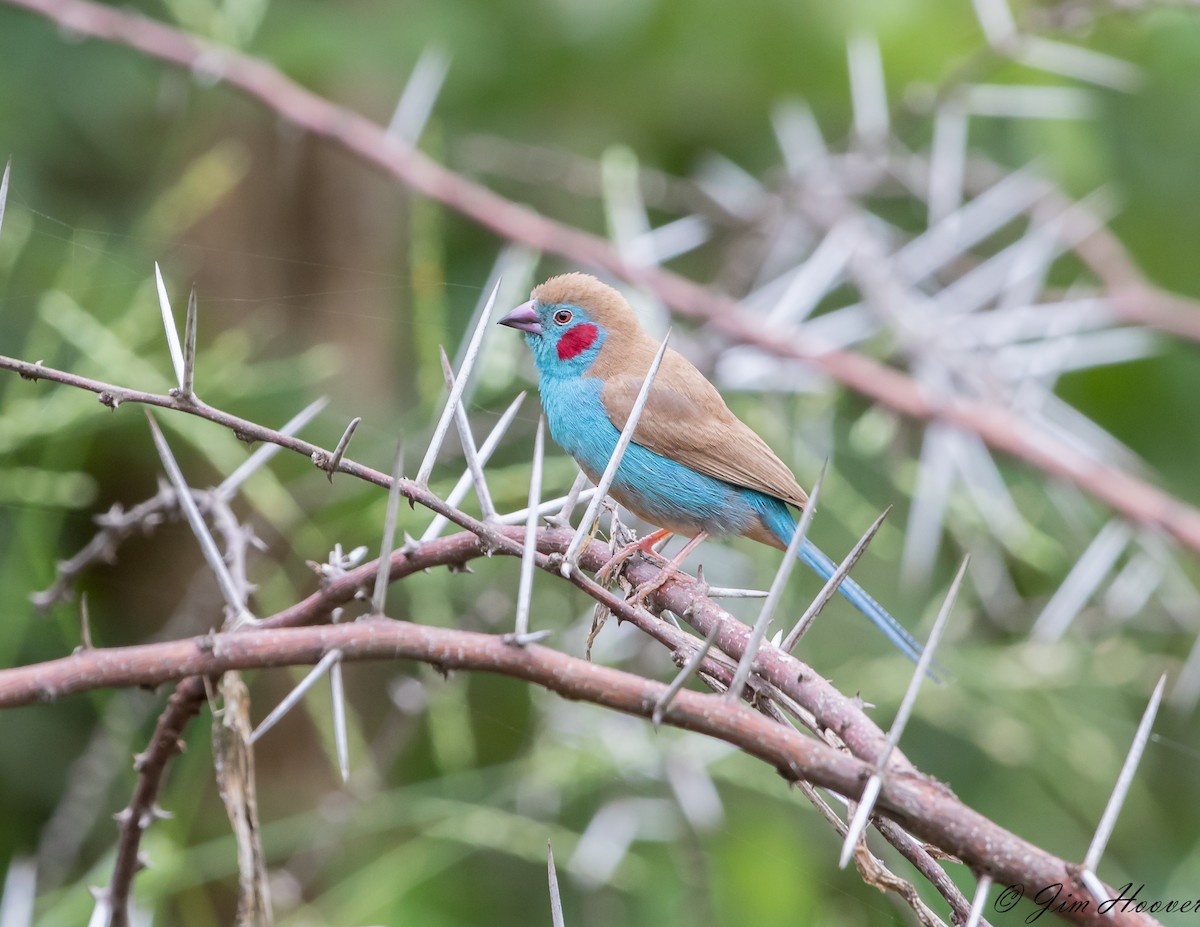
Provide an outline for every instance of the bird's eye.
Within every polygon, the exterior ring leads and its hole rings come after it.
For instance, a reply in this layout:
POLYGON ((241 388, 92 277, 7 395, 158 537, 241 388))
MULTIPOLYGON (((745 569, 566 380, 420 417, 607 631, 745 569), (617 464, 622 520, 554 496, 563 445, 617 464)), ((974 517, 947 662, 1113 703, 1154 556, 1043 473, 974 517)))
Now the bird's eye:
POLYGON ((571 311, 566 309, 560 309, 553 314, 554 321, 559 325, 565 325, 571 320, 573 316, 571 311))

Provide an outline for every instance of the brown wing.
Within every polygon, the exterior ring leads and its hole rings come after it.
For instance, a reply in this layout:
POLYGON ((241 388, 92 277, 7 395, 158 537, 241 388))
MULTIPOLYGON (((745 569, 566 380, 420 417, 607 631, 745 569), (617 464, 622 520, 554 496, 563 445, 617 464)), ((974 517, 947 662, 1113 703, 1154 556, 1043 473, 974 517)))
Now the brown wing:
MULTIPOLYGON (((790 470, 758 435, 732 413, 714 387, 686 358, 669 349, 651 390, 650 398, 633 437, 640 445, 712 477, 769 494, 798 507, 804 506, 808 498, 790 470)), ((637 375, 609 375, 602 391, 602 403, 613 426, 623 429, 644 379, 637 375)))

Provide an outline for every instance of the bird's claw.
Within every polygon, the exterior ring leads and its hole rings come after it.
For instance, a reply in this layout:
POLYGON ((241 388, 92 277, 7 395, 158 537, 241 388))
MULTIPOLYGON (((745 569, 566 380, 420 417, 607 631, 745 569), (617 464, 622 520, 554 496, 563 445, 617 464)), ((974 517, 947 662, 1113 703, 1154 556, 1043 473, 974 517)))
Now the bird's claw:
POLYGON ((615 554, 599 569, 595 575, 596 581, 603 586, 608 584, 620 570, 621 566, 629 559, 630 554, 620 551, 615 554))
POLYGON ((653 560, 663 563, 668 562, 653 549, 654 545, 665 539, 667 532, 663 531, 657 531, 647 536, 622 547, 615 552, 608 562, 604 564, 596 574, 596 579, 601 585, 605 585, 619 573, 622 566, 636 553, 640 553, 653 560))
POLYGON ((661 588, 669 580, 675 575, 676 571, 668 566, 663 568, 656 577, 641 584, 634 589, 627 601, 635 607, 639 606, 647 596, 661 588))

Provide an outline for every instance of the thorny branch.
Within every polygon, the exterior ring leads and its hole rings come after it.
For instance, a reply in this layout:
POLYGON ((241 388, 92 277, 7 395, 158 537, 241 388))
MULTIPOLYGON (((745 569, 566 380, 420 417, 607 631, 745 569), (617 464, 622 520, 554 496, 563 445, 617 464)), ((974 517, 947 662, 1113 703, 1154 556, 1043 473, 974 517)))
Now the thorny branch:
MULTIPOLYGON (((872 400, 905 415, 922 420, 936 420, 977 435, 994 448, 1017 457, 1047 473, 1072 481, 1136 524, 1161 529, 1195 553, 1200 553, 1200 511, 1127 471, 1076 448, 995 401, 934 395, 901 371, 853 351, 828 348, 798 334, 789 340, 762 329, 733 299, 657 267, 632 264, 604 239, 546 218, 457 174, 386 133, 384 128, 301 87, 264 62, 192 36, 140 15, 82 0, 6 0, 51 19, 75 34, 104 39, 209 76, 258 100, 282 118, 315 135, 329 139, 418 192, 440 202, 505 238, 608 272, 648 290, 684 316, 703 320, 716 331, 767 353, 804 362, 872 400)), ((1147 321, 1169 308, 1159 299, 1155 310, 1146 310, 1147 321)))
MULTIPOLYGON (((31 596, 34 606, 43 612, 69 598, 75 582, 88 569, 98 563, 110 563, 115 560, 117 547, 127 538, 135 534, 145 534, 156 528, 162 521, 178 517, 178 501, 176 491, 166 481, 160 481, 157 494, 126 510, 116 505, 95 519, 100 529, 87 544, 71 557, 57 563, 55 580, 48 588, 31 596)), ((192 493, 201 512, 214 519, 227 546, 246 543, 245 529, 236 522, 221 495, 211 491, 193 489, 192 493)), ((235 563, 242 564, 245 557, 234 557, 235 563)), ((245 582, 244 574, 238 580, 245 582)))
MULTIPOLYGON (((128 651, 88 651, 53 665, 61 675, 38 679, 39 667, 0 671, 0 706, 10 698, 15 705, 103 683, 79 666, 106 665, 116 683, 123 672, 142 672, 137 681, 165 681, 184 676, 158 723, 148 750, 138 759, 139 783, 125 814, 113 880, 101 901, 109 903, 114 925, 122 926, 142 834, 154 818, 163 769, 181 742, 182 729, 203 703, 212 672, 238 668, 224 642, 242 637, 223 635, 217 652, 201 641, 181 644, 197 652, 131 651, 141 656, 171 654, 166 661, 138 670, 128 651), (118 666, 105 662, 116 653, 118 666)), ((898 751, 888 769, 894 774, 884 811, 896 822, 987 873, 1023 872, 1028 885, 1044 878, 1073 885, 1073 867, 1033 848, 964 806, 940 785, 931 785, 898 751), (924 783, 921 789, 907 790, 910 782, 924 783)), ((798 720, 845 747, 859 761, 872 762, 885 738, 858 706, 802 662, 775 647, 764 647, 756 657, 753 699, 778 698, 798 707, 798 720)), ((241 438, 272 442, 309 457, 317 467, 329 467, 329 451, 197 401, 133 390, 14 359, 0 357, 0 369, 10 369, 29 379, 48 379, 97 393, 103 405, 118 409, 122 402, 140 402, 194 414, 234 431, 241 438)), ((401 479, 398 492, 467 529, 466 536, 435 540, 392 555, 392 579, 440 562, 460 562, 488 551, 521 556, 523 530, 476 521, 412 481, 401 479), (455 550, 455 555, 439 562, 437 551, 455 550)), ((673 581, 652 594, 653 605, 681 614, 700 634, 714 633, 714 644, 736 661, 745 651, 751 631, 685 581, 673 581)), ((569 676, 557 675, 567 664, 527 666, 502 660, 502 670, 540 683, 550 673, 559 692, 635 713, 653 713, 660 686, 637 677, 636 692, 607 692, 601 697, 569 676)), ((322 620, 365 588, 372 568, 361 568, 331 581, 323 590, 269 619, 264 631, 322 620)), ((678 654, 692 651, 696 642, 668 621, 633 606, 574 569, 569 580, 623 620, 631 621, 678 654)), ((758 750, 750 751, 773 762, 789 755, 787 777, 848 786, 821 764, 812 772, 783 747, 758 750)), ((304 659, 274 656, 270 645, 241 658, 258 665, 316 660, 341 643, 321 636, 308 640, 304 659)), ((536 566, 556 574, 572 532, 540 530, 541 544, 557 538, 556 558, 540 553, 536 566)), ((390 477, 343 457, 336 470, 381 486, 390 486, 390 477)), ((733 665, 711 655, 701 664, 701 674, 725 686, 733 680, 733 665)), ((396 655, 395 645, 360 644, 345 652, 348 659, 396 655)), ((924 851, 898 835, 892 841, 923 870, 936 864, 922 858, 924 851)), ((406 654, 440 665, 476 668, 472 663, 445 662, 443 650, 423 655, 419 648, 406 654)), ((634 563, 625 571, 635 583, 653 578, 657 571, 646 563, 634 563)), ((607 547, 600 548, 581 565, 594 570, 608 555, 607 547)), ((696 719, 686 712, 678 723, 695 730, 696 719)), ((584 677, 599 671, 592 663, 580 662, 584 677)), ((1089 923, 1087 911, 1072 911, 1075 921, 1089 923)), ((965 904, 957 893, 949 897, 956 912, 965 904)), ((861 783, 838 789, 853 798, 861 783)), ((336 631, 353 639, 358 625, 336 631)), ((725 728, 717 723, 710 732, 724 737, 725 728)), ((851 779, 859 773, 833 764, 851 779)), ((1140 917, 1128 923, 1152 923, 1140 917)))
MULTIPOLYGON (((126 813, 116 868, 105 899, 115 916, 126 909, 131 881, 139 866, 137 851, 143 831, 153 819, 163 769, 180 745, 182 729, 203 704, 210 675, 241 664, 220 662, 232 658, 225 641, 242 641, 242 635, 222 636, 215 651, 212 636, 190 645, 196 652, 171 666, 177 655, 142 670, 142 683, 183 677, 161 718, 149 748, 138 760, 139 782, 126 813)), ((908 793, 897 784, 904 801, 884 806, 900 824, 985 869, 1003 871, 1039 861, 1024 877, 1033 880, 1070 871, 1066 863, 1033 849, 964 807, 941 786, 908 793), (929 796, 938 796, 933 809, 920 806, 929 796), (926 833, 913 824, 923 820, 933 829, 926 833), (983 832, 985 844, 970 843, 983 832)), ((861 707, 792 656, 770 646, 761 651, 756 662, 755 697, 776 695, 800 707, 799 718, 817 732, 834 732, 850 754, 866 762, 878 754, 885 736, 862 712, 861 707)), ((391 577, 397 579, 433 565, 459 563, 490 550, 520 556, 524 529, 487 525, 446 504, 412 481, 400 480, 399 492, 469 530, 469 534, 429 541, 392 554, 391 577)), ((186 411, 225 426, 242 437, 274 442, 309 457, 320 467, 328 464, 328 452, 306 442, 191 400, 130 390, 32 364, 0 358, 0 366, 96 392, 107 406, 136 401, 186 411)), ((700 634, 712 633, 719 648, 735 660, 744 652, 750 630, 686 582, 671 582, 653 594, 652 604, 684 616, 700 634)), ((58 696, 101 681, 82 669, 79 660, 104 662, 117 651, 87 651, 56 665, 63 676, 39 677, 42 667, 28 667, 0 672, 0 705, 58 696)), ((369 585, 374 569, 370 565, 331 580, 321 591, 266 620, 260 634, 322 620, 369 585)), ((621 618, 632 622, 678 654, 690 651, 695 641, 670 623, 630 604, 576 570, 569 579, 621 618)), ((541 529, 540 542, 559 557, 540 553, 536 565, 554 574, 573 532, 541 529)), ((725 685, 732 681, 734 665, 710 655, 701 666, 702 674, 725 685)), ((384 487, 390 483, 388 476, 344 458, 337 469, 384 487)), ((899 780, 925 780, 898 751, 892 764, 899 780)), ((583 567, 595 570, 608 556, 607 547, 598 543, 589 547, 583 567)), ((896 835, 893 841, 923 869, 934 865, 921 859, 922 849, 896 835)), ((657 572, 648 563, 634 563, 626 570, 633 582, 644 582, 657 572)), ((339 644, 318 636, 308 643, 314 661, 339 644)), ((633 711, 638 698, 649 698, 645 711, 652 714, 659 690, 651 696, 624 696, 616 701, 633 711)), ((253 665, 276 665, 270 646, 253 652, 253 665)), ((345 652, 350 659, 382 655, 371 643, 345 652)), ((129 672, 135 665, 123 650, 117 662, 129 672)), ((581 661, 577 669, 587 675, 599 671, 593 664, 581 661)), ((574 694, 570 680, 559 679, 556 690, 574 694)), ((438 665, 451 665, 440 651, 427 656, 438 665)), ((336 630, 354 639, 356 624, 336 630)), ((790 772, 791 777, 808 778, 801 765, 790 772)), ((960 911, 964 900, 952 894, 952 905, 960 911)), ((169 651, 134 651, 162 656, 169 651)), ((638 679, 637 687, 659 685, 638 679)))
MULTIPOLYGON (((287 628, 301 614, 326 613, 354 589, 362 588, 377 565, 371 564, 344 578, 336 592, 326 588, 297 607, 267 619, 268 627, 156 644, 86 651, 56 661, 0 672, 0 708, 45 701, 104 686, 155 685, 189 675, 201 678, 229 670, 314 663, 335 648, 349 660, 400 658, 421 660, 443 671, 457 669, 500 673, 529 681, 568 697, 649 718, 665 686, 661 683, 535 645, 511 646, 498 636, 383 619, 317 627, 287 628)), ((947 787, 901 763, 891 766, 879 803, 880 811, 919 837, 998 879, 1036 885, 1061 882, 1079 898, 1085 890, 1070 864, 1031 845, 958 802, 947 787)), ((872 770, 871 764, 776 722, 745 705, 685 690, 679 693, 663 715, 665 723, 720 738, 773 765, 790 781, 805 781, 855 799, 872 770)), ((483 553, 480 539, 471 533, 429 542, 418 562, 458 563, 483 553)), ((1093 911, 1066 914, 1078 924, 1149 924, 1155 921, 1132 913, 1117 912, 1110 919, 1093 911)), ((570 532, 542 528, 539 549, 560 554, 569 542, 570 532)), ((671 582, 663 590, 676 605, 694 596, 691 582, 671 582)), ((518 528, 503 528, 502 551, 514 554, 523 530, 518 528)), ((594 541, 588 551, 589 565, 601 563, 608 556, 606 546, 594 541)), ((654 566, 640 561, 631 567, 633 582, 656 573, 654 566)), ((400 576, 417 568, 399 551, 391 564, 400 576)), ((811 677, 814 671, 781 652, 777 658, 811 677)), ((557 560, 542 552, 538 566, 553 574, 557 560)), ((748 630, 726 613, 720 620, 740 627, 743 640, 748 630)), ((832 722, 815 702, 818 724, 832 722)), ((714 676, 733 669, 714 660, 714 676)), ((858 710, 854 724, 874 727, 858 710)))

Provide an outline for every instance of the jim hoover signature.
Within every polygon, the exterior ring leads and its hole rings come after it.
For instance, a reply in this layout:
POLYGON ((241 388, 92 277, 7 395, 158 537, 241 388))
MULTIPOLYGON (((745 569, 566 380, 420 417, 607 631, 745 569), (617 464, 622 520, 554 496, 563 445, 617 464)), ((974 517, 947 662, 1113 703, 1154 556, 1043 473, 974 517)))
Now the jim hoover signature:
POLYGON ((1030 924, 1036 921, 1045 913, 1081 913, 1094 909, 1104 915, 1119 913, 1200 913, 1200 898, 1190 899, 1168 899, 1144 897, 1145 884, 1135 887, 1131 881, 1118 889, 1117 896, 1101 902, 1089 897, 1078 897, 1070 892, 1065 892, 1063 883, 1054 883, 1040 888, 1032 896, 1027 896, 1025 886, 1021 884, 1010 885, 1003 890, 993 903, 993 910, 1002 913, 1010 911, 1025 897, 1039 908, 1025 917, 1025 922, 1030 924))

